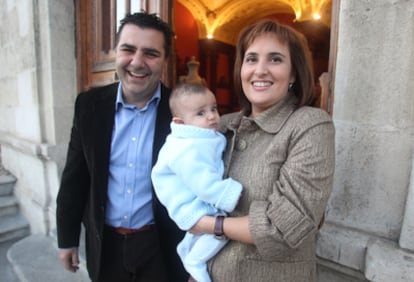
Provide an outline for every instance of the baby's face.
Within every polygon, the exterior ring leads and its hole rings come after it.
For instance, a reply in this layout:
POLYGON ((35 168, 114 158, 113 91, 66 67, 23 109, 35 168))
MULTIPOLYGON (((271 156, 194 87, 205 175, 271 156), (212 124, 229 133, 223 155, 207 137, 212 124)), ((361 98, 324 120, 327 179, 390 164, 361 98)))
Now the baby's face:
POLYGON ((217 108, 216 100, 214 95, 211 91, 207 91, 203 93, 198 93, 190 95, 186 95, 185 99, 180 99, 180 116, 184 124, 195 126, 203 128, 207 128, 217 130, 220 121, 220 117, 217 108))

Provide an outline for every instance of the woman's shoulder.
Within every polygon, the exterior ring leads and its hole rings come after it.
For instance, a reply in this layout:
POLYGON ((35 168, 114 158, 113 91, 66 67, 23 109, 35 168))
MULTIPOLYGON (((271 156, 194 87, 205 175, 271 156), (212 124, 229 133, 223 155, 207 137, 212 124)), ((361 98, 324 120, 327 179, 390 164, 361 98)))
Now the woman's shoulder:
POLYGON ((307 106, 304 106, 297 109, 297 110, 293 112, 291 118, 293 121, 300 120, 301 122, 318 123, 332 123, 332 119, 330 115, 325 111, 319 108, 307 106))
POLYGON ((307 106, 303 106, 294 111, 290 117, 287 121, 285 128, 286 130, 295 132, 300 135, 305 132, 312 128, 318 128, 323 132, 335 132, 333 121, 330 115, 325 111, 319 108, 311 107, 307 106))

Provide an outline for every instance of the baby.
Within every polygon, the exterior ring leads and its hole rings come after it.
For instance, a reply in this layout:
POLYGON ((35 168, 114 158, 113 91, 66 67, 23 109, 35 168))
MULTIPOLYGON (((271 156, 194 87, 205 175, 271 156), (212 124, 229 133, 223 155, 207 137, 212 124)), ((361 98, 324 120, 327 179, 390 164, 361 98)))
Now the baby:
POLYGON ((235 208, 242 191, 242 185, 231 178, 223 179, 224 169, 222 155, 226 145, 226 138, 217 131, 220 119, 214 94, 207 87, 197 84, 183 84, 177 86, 170 96, 170 107, 173 117, 171 125, 171 132, 160 151, 157 162, 152 171, 152 178, 156 194, 160 201, 167 209, 170 216, 182 230, 188 230, 196 224, 200 218, 206 215, 216 216, 216 234, 195 235, 187 232, 184 238, 177 246, 177 251, 186 269, 195 280, 199 282, 211 281, 207 269, 207 261, 213 257, 227 242, 222 227, 224 216, 235 208))

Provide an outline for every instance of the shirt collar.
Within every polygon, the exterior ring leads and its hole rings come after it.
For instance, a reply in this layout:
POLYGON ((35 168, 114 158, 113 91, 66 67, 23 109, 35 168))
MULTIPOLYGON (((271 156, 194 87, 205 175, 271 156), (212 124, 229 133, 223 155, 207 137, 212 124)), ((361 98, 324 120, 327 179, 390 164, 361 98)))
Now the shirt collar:
MULTIPOLYGON (((122 93, 122 82, 120 82, 118 86, 116 100, 115 107, 115 111, 118 111, 121 106, 123 107, 132 108, 137 108, 134 105, 126 103, 123 98, 122 93)), ((161 83, 158 83, 158 85, 154 94, 152 97, 141 110, 146 110, 151 103, 153 103, 157 106, 158 106, 160 98, 161 98, 161 83)))

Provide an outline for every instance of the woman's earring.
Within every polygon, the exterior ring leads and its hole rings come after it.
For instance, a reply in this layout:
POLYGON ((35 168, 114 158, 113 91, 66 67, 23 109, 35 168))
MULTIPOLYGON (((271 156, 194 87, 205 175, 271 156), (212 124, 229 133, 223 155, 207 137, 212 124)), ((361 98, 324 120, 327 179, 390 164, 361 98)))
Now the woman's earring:
POLYGON ((288 86, 288 91, 290 92, 291 91, 293 87, 293 83, 289 83, 288 86))

